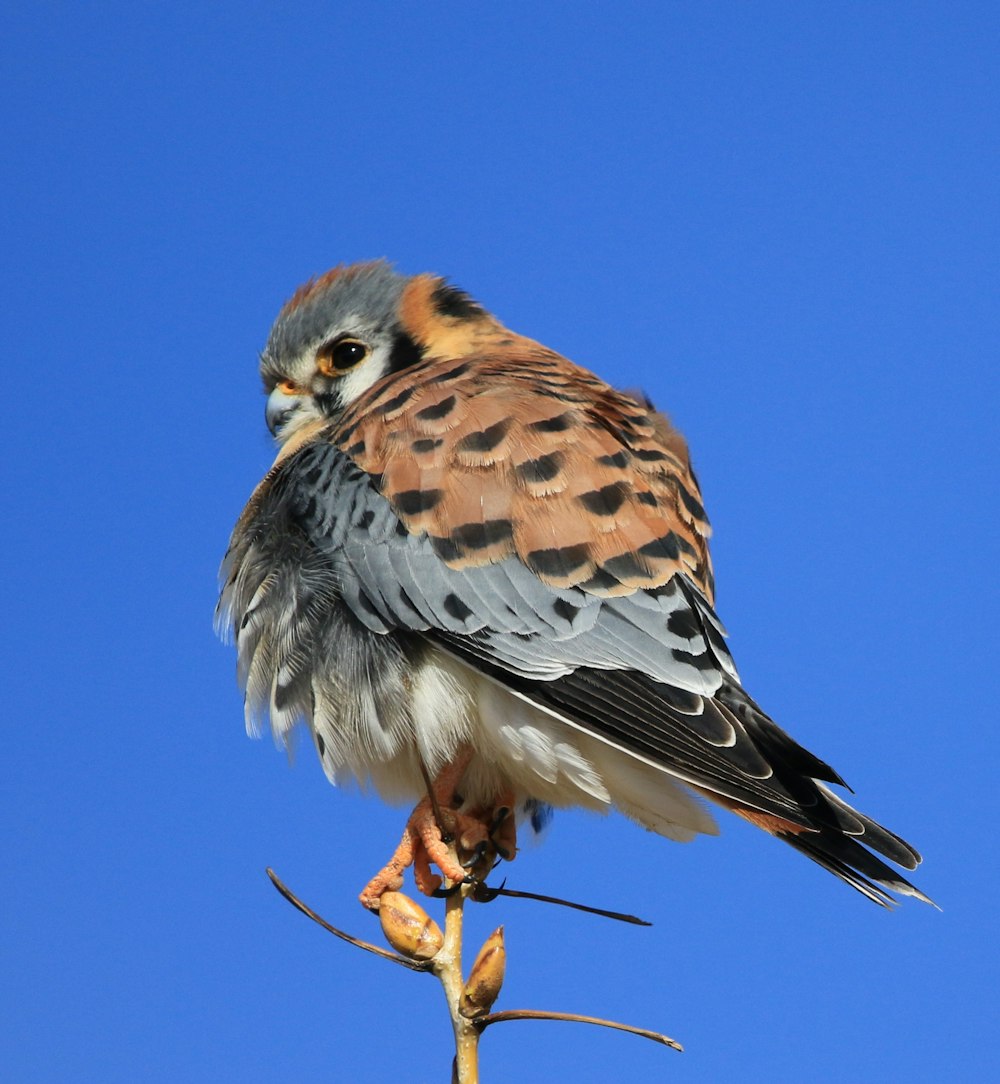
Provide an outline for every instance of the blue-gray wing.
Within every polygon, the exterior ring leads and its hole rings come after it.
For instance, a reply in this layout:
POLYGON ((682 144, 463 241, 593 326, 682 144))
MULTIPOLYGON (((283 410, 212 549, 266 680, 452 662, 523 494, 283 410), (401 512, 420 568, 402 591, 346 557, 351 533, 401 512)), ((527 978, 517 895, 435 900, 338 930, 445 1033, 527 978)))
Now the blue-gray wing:
MULTIPOLYGON (((393 690, 403 688, 409 642, 429 641, 551 714, 628 752, 735 808, 746 806, 816 833, 788 839, 869 895, 854 870, 892 887, 911 887, 850 837, 864 835, 866 843, 907 868, 916 866, 917 854, 900 839, 843 803, 815 781, 843 782, 834 770, 792 740, 743 693, 712 606, 691 581, 679 573, 663 586, 611 597, 546 585, 516 556, 476 567, 455 567, 441 558, 428 536, 410 532, 371 478, 333 444, 318 442, 282 461, 262 484, 237 527, 224 564, 220 619, 234 631, 250 719, 269 712, 274 731, 282 733, 312 710, 311 677, 321 668, 346 667, 345 654, 366 675, 370 712, 390 712, 381 727, 389 735, 401 733, 405 721, 391 718, 393 690)), ((345 690, 352 687, 351 672, 336 677, 345 690)))

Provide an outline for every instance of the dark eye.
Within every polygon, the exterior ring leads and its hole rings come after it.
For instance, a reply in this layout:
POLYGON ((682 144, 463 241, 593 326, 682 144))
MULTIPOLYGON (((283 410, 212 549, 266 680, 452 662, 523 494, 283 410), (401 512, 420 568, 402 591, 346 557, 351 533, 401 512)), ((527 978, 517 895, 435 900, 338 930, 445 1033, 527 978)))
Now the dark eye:
POLYGON ((357 339, 341 339, 320 351, 319 368, 328 375, 333 375, 349 369, 360 363, 370 353, 367 345, 357 339))

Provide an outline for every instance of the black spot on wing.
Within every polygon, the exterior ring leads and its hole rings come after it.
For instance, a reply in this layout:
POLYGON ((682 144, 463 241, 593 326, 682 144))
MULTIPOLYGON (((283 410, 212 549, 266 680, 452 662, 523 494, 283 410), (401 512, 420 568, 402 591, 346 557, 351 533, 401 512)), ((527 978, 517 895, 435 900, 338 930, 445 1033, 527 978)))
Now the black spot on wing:
POLYGON ((463 622, 467 621, 469 617, 473 616, 473 610, 468 607, 456 593, 449 593, 445 598, 443 604, 445 609, 448 614, 457 620, 463 622))
POLYGON ((622 469, 626 468, 631 462, 631 457, 627 450, 622 449, 615 453, 600 456, 597 460, 598 464, 622 469))
POLYGON ((667 626, 668 631, 677 636, 686 640, 691 640, 703 633, 700 624, 692 611, 687 608, 679 608, 672 611, 668 617, 667 626))
POLYGON ((553 604, 553 612, 560 618, 565 620, 571 624, 581 609, 558 596, 553 604))
POLYGON ((681 649, 673 648, 671 652, 672 657, 678 662, 684 665, 690 666, 702 672, 714 672, 717 668, 715 661, 707 652, 696 655, 681 649))

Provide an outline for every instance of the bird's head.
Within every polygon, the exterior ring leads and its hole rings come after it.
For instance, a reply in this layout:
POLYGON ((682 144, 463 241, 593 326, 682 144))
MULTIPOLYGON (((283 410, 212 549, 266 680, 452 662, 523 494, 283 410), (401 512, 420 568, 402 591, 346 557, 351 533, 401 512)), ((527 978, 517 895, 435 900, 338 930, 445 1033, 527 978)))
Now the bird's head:
POLYGON ((335 417, 385 377, 405 371, 427 357, 463 357, 510 333, 466 294, 434 275, 403 276, 383 260, 336 268, 300 287, 282 309, 272 329, 260 363, 267 398, 267 426, 282 446, 310 423, 335 417))

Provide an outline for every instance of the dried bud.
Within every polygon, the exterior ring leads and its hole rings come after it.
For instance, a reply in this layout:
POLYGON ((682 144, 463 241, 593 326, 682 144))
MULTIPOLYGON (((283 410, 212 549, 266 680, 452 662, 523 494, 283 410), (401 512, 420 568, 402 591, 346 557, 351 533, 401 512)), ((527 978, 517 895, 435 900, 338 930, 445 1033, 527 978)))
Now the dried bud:
POLYGON ((494 931, 482 946, 472 967, 461 998, 459 1009, 461 1015, 470 1020, 488 1013, 500 992, 504 980, 506 957, 502 925, 494 931))
POLYGON ((400 953, 412 959, 423 960, 432 959, 442 947, 444 940, 443 933, 431 917, 414 901, 402 893, 390 891, 382 894, 379 905, 379 916, 386 939, 400 953))

